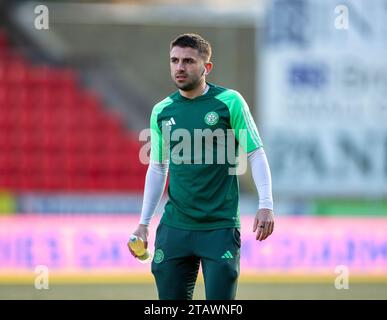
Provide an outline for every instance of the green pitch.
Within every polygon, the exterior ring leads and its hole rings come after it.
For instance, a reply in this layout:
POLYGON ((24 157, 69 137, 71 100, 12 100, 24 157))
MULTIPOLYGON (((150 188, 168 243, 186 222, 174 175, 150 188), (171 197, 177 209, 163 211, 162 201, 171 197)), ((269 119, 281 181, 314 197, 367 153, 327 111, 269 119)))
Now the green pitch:
MULTIPOLYGON (((259 300, 302 299, 383 299, 387 299, 387 283, 380 284, 376 283, 369 284, 365 283, 350 284, 348 289, 337 290, 333 284, 324 283, 315 284, 311 283, 281 284, 282 283, 270 284, 266 283, 258 284, 241 283, 238 288, 237 299, 259 300)), ((72 299, 79 300, 96 299, 106 300, 110 299, 117 300, 125 299, 156 300, 157 296, 156 287, 152 284, 102 284, 64 285, 51 285, 48 290, 37 290, 31 285, 0 285, 0 299, 72 299)), ((204 288, 202 283, 198 283, 194 295, 194 299, 204 299, 204 288)))

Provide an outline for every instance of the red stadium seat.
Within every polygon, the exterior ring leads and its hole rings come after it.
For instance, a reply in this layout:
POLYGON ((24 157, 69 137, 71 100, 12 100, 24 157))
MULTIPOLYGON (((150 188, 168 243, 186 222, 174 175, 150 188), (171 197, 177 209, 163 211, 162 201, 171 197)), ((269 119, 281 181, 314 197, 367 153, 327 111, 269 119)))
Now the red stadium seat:
POLYGON ((23 55, 16 52, 9 44, 4 30, 0 28, 0 172, 7 173, 0 176, 0 186, 18 190, 63 191, 139 191, 143 186, 146 167, 139 163, 138 154, 141 146, 137 141, 137 136, 126 131, 120 115, 107 112, 98 92, 83 88, 78 80, 78 73, 70 68, 53 67, 48 65, 32 65, 23 55))

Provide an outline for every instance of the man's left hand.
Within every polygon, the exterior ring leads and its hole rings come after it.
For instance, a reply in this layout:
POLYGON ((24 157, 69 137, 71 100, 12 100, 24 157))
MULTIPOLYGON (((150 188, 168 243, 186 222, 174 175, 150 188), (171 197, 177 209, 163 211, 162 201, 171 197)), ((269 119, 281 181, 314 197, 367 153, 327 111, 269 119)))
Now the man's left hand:
POLYGON ((271 235, 274 229, 274 215, 272 210, 268 209, 259 209, 256 215, 253 228, 253 232, 256 232, 257 228, 258 230, 257 234, 255 239, 260 241, 264 240, 271 235))

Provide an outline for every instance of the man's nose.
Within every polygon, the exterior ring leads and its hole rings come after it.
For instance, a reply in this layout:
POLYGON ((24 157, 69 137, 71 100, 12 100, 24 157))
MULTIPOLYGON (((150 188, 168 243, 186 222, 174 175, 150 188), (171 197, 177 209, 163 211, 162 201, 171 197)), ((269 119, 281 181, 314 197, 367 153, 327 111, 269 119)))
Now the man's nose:
POLYGON ((186 70, 185 69, 185 67, 184 63, 180 62, 177 64, 177 70, 182 71, 186 70))

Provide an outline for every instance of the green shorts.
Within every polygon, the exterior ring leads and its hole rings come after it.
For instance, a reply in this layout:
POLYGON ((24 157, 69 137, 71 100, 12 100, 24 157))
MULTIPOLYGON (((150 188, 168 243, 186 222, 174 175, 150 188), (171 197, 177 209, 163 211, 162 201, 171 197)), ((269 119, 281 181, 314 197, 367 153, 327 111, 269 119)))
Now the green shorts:
POLYGON ((159 297, 162 300, 168 299, 191 300, 192 298, 199 267, 201 261, 205 287, 206 299, 227 300, 235 299, 237 287, 237 282, 240 270, 240 248, 241 244, 239 228, 230 228, 200 231, 184 230, 170 227, 160 222, 156 232, 155 249, 152 265, 152 272, 155 278, 159 297))

